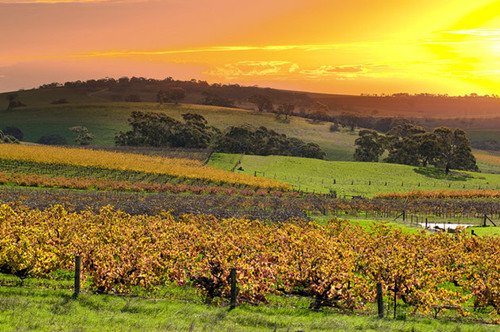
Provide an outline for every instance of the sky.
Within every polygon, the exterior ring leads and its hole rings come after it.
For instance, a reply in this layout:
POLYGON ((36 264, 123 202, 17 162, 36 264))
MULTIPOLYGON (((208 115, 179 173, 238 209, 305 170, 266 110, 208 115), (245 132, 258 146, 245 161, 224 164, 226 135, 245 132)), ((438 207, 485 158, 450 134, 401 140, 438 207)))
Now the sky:
POLYGON ((500 94, 500 1, 482 0, 349 0, 46 0, 0 0, 0 92, 32 88, 46 83, 128 76, 204 80, 210 83, 234 83, 295 90, 343 94, 424 93, 459 95, 470 94, 500 94))

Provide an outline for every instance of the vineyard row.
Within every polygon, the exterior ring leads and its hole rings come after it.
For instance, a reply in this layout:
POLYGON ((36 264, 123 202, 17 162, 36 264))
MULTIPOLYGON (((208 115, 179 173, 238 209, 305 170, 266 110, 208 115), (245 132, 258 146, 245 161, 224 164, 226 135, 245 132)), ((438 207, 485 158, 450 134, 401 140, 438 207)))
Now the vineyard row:
POLYGON ((48 278, 54 270, 72 270, 75 254, 80 256, 83 275, 96 291, 104 293, 124 293, 135 287, 151 290, 173 282, 179 285, 193 284, 208 302, 221 298, 228 298, 230 293, 229 272, 236 267, 239 287, 239 302, 266 303, 268 294, 293 294, 315 298, 311 308, 333 307, 349 310, 363 310, 375 300, 375 285, 381 282, 384 292, 396 294, 396 298, 413 308, 412 312, 439 314, 452 307, 463 316, 470 314, 469 305, 479 308, 489 307, 494 313, 500 314, 500 255, 500 237, 474 237, 465 232, 452 235, 441 233, 431 235, 423 231, 417 234, 406 234, 382 225, 377 225, 367 230, 341 220, 332 220, 325 226, 296 219, 281 223, 266 224, 256 220, 186 215, 175 218, 169 213, 153 216, 139 215, 135 217, 106 206, 97 213, 89 211, 70 213, 61 206, 41 210, 1 205, 0 210, 0 272, 13 274, 21 278, 30 277, 48 278))

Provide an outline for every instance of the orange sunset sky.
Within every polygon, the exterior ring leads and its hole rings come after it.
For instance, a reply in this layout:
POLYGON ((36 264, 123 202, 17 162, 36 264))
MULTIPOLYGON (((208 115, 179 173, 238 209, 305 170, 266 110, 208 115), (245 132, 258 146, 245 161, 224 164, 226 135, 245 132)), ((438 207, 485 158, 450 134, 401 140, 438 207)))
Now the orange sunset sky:
POLYGON ((320 0, 91 0, 0 0, 0 91, 32 88, 45 83, 108 77, 137 76, 156 78, 199 79, 211 82, 234 83, 300 90, 348 94, 372 93, 423 92, 459 95, 472 93, 487 94, 500 94, 500 1, 482 0, 352 0, 348 1, 320 0))

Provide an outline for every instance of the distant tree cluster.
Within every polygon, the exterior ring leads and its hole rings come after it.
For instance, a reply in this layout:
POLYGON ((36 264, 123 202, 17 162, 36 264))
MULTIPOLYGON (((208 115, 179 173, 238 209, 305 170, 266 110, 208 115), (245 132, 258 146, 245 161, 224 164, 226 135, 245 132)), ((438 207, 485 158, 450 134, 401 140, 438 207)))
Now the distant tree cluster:
POLYGON ((126 132, 119 132, 115 137, 115 143, 119 146, 145 146, 179 148, 211 148, 218 152, 233 153, 243 153, 257 155, 284 155, 323 159, 326 155, 316 143, 307 143, 295 138, 289 138, 285 135, 263 127, 256 128, 250 125, 234 126, 228 128, 222 132, 218 129, 209 125, 206 119, 202 115, 190 113, 182 114, 183 121, 176 120, 162 113, 134 111, 128 120, 131 130, 126 132))
POLYGON ((472 153, 470 141, 464 131, 460 129, 453 130, 446 127, 441 127, 435 128, 433 132, 428 132, 422 127, 409 124, 405 124, 394 127, 385 135, 381 135, 374 131, 370 130, 361 130, 355 142, 356 148, 353 158, 357 161, 377 162, 382 154, 387 150, 388 156, 385 161, 391 163, 403 164, 417 166, 422 166, 433 165, 443 169, 448 173, 450 169, 467 170, 478 171, 475 158, 472 153))
POLYGON ((221 132, 217 129, 207 125, 206 119, 200 115, 196 114, 188 113, 182 115, 184 122, 176 120, 162 113, 134 111, 128 121, 132 129, 126 132, 119 132, 115 137, 115 143, 119 146, 142 146, 192 148, 207 148, 215 135, 221 132))
POLYGON ((165 90, 160 90, 157 94, 157 102, 161 105, 166 102, 173 102, 176 104, 178 104, 180 100, 181 100, 185 98, 185 93, 184 89, 177 87, 173 87, 165 90))
POLYGON ((326 154, 316 143, 308 143, 296 138, 290 138, 285 135, 263 127, 256 127, 249 125, 243 125, 241 126, 232 126, 226 129, 223 134, 219 136, 214 145, 215 151, 226 153, 243 153, 253 155, 280 155, 304 157, 309 158, 324 159, 326 154))
POLYGON ((204 98, 202 102, 203 105, 208 105, 224 107, 234 107, 234 101, 231 99, 226 97, 220 96, 218 94, 207 92, 203 92, 204 98))

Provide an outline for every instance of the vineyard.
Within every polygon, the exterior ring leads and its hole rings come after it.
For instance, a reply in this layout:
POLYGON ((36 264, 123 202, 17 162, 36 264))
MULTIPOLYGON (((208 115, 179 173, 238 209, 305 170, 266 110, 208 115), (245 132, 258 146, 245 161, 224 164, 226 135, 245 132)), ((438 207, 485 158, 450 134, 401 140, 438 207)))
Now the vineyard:
POLYGON ((190 178, 215 182, 246 185, 256 187, 283 189, 289 189, 288 184, 265 178, 256 178, 248 175, 231 173, 210 167, 203 166, 201 162, 195 160, 160 157, 103 151, 39 146, 34 146, 3 144, 0 147, 0 159, 53 164, 71 165, 85 167, 93 167, 163 174, 175 177, 190 178))
MULTIPOLYGON (((170 211, 176 216, 184 214, 210 214, 220 218, 243 217, 265 221, 280 222, 293 218, 305 218, 321 220, 335 217, 355 219, 359 218, 385 221, 392 220, 401 215, 404 210, 406 214, 406 223, 428 221, 442 221, 456 223, 464 222, 482 225, 485 214, 500 224, 500 202, 496 199, 452 199, 444 200, 428 199, 406 200, 364 199, 344 199, 308 194, 294 197, 292 191, 283 196, 280 192, 272 192, 268 195, 241 195, 235 187, 228 193, 204 195, 183 195, 163 193, 152 193, 109 191, 76 191, 72 190, 35 188, 31 189, 19 188, 4 188, 0 193, 0 202, 14 206, 21 204, 41 210, 61 203, 69 211, 78 211, 91 210, 97 213, 103 206, 111 205, 132 215, 146 214, 154 215, 162 211, 170 211)), ((399 217, 399 222, 404 221, 399 217)))
MULTIPOLYGON (((283 196, 286 194, 281 191, 271 191, 267 189, 259 189, 255 190, 248 188, 238 188, 230 186, 223 187, 219 186, 179 184, 171 184, 167 183, 163 184, 154 182, 134 182, 110 180, 103 179, 75 177, 70 178, 62 176, 49 176, 33 174, 20 174, 14 173, 8 174, 0 171, 0 184, 10 184, 20 186, 43 187, 81 189, 111 190, 120 191, 151 192, 185 193, 200 194, 220 194, 233 195, 254 196, 252 195, 263 196, 269 195, 278 196, 283 196)), ((300 195, 291 192, 287 195, 300 195)))
POLYGON ((500 263, 498 253, 500 241, 498 237, 473 237, 465 232, 451 235, 445 233, 429 234, 423 231, 417 234, 408 234, 380 225, 367 229, 355 226, 344 220, 332 220, 323 225, 298 219, 280 223, 267 224, 256 220, 230 218, 221 219, 205 215, 182 215, 176 218, 167 212, 153 216, 141 215, 132 216, 108 206, 96 213, 89 211, 73 213, 58 205, 42 210, 2 205, 0 209, 0 271, 23 279, 27 277, 50 278, 57 271, 72 269, 74 256, 79 255, 82 260, 82 273, 90 289, 102 293, 129 293, 138 288, 151 292, 167 284, 191 285, 197 289, 207 303, 224 300, 230 295, 229 271, 236 267, 239 291, 238 302, 267 303, 273 295, 295 295, 311 298, 310 307, 314 309, 329 307, 350 311, 367 311, 375 299, 375 284, 382 283, 385 298, 409 308, 409 312, 435 316, 444 315, 450 310, 462 316, 488 313, 491 320, 495 322, 500 311, 500 296, 498 281, 500 274, 500 263))
POLYGON ((353 164, 303 161, 284 157, 268 159, 275 163, 267 168, 257 168, 258 158, 213 154, 209 163, 222 169, 202 165, 203 157, 188 159, 171 158, 158 151, 149 152, 142 149, 118 152, 101 150, 4 145, 0 150, 0 285, 23 285, 26 280, 34 285, 46 285, 73 273, 76 255, 81 258, 84 293, 140 296, 226 305, 231 294, 231 271, 236 268, 237 300, 240 305, 273 306, 289 303, 309 311, 335 311, 374 316, 377 284, 381 284, 384 304, 405 315, 452 318, 465 322, 500 322, 499 258, 500 240, 495 227, 474 228, 478 237, 463 229, 452 234, 422 230, 423 223, 452 223, 479 226, 500 223, 500 205, 497 179, 491 175, 456 173, 443 177, 434 170, 411 169, 411 176, 400 178, 410 168, 382 165, 369 173, 364 167, 346 174, 353 164), (344 196, 333 190, 313 192, 311 181, 326 188, 358 187, 344 196), (243 161, 242 170, 235 168, 237 161, 243 161), (300 177, 292 167, 302 167, 300 177), (375 193, 367 195, 353 195, 360 192, 375 193), (293 191, 285 182, 294 184, 293 191))

